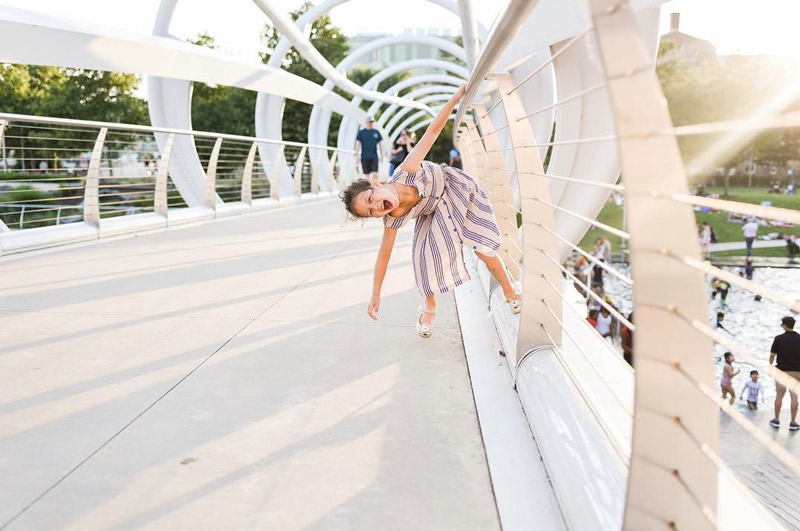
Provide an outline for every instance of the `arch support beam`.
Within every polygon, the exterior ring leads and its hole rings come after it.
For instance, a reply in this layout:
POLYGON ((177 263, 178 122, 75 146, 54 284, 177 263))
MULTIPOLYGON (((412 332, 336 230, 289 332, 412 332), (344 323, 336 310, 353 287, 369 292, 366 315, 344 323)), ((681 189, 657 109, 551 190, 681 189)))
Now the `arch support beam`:
POLYGON ((718 469, 707 453, 719 454, 719 407, 703 393, 700 386, 715 387, 713 343, 692 326, 692 321, 708 322, 704 275, 669 257, 668 253, 700 260, 695 217, 690 205, 655 198, 655 191, 662 197, 689 193, 677 141, 673 135, 647 135, 651 131, 670 130, 672 125, 648 47, 641 36, 633 12, 617 0, 588 0, 597 36, 599 60, 603 64, 615 120, 625 191, 625 206, 630 236, 629 244, 634 293, 636 352, 635 396, 632 450, 623 528, 629 530, 662 528, 670 522, 677 529, 716 530, 717 488, 718 469))

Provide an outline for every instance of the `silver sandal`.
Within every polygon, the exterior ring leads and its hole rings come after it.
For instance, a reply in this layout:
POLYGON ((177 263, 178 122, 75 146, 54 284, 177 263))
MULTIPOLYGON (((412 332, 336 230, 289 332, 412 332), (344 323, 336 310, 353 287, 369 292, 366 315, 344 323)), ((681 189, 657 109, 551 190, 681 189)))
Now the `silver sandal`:
POLYGON ((418 316, 416 324, 416 330, 419 335, 424 338, 429 338, 432 334, 433 323, 427 324, 422 324, 420 321, 422 317, 426 314, 436 315, 436 310, 429 309, 426 304, 423 304, 418 307, 418 316))

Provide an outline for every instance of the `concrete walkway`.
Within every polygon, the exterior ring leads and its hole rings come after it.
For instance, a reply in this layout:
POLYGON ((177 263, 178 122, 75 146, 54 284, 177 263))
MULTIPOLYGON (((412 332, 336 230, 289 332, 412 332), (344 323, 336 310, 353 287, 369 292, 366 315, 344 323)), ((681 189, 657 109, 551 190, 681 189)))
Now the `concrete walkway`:
POLYGON ((402 231, 387 280, 380 321, 373 323, 365 314, 380 231, 378 222, 345 224, 340 204, 325 202, 0 262, 0 477, 0 527, 10 529, 332 529, 397 530, 426 529, 491 530, 499 527, 452 297, 442 297, 434 337, 426 341, 415 335, 413 321, 418 298, 410 265, 410 230, 402 231))
MULTIPOLYGON (((732 242, 727 242, 712 244, 709 245, 710 252, 719 252, 735 250, 746 250, 746 243, 743 239, 742 241, 732 242)), ((782 240, 757 240, 753 242, 753 248, 759 249, 766 248, 786 247, 786 240, 782 240)))

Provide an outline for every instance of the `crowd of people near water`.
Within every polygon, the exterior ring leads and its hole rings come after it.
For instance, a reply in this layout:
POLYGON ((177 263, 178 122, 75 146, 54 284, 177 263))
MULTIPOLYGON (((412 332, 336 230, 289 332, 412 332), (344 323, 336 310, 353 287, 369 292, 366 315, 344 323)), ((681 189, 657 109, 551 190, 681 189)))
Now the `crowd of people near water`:
POLYGON ((604 237, 599 237, 595 240, 593 253, 579 254, 573 257, 572 264, 573 274, 578 280, 574 287, 586 298, 587 306, 587 315, 586 320, 602 338, 618 348, 627 362, 633 367, 633 332, 628 325, 616 316, 622 316, 629 323, 633 324, 633 312, 629 312, 627 316, 616 306, 612 297, 606 291, 606 268, 610 265, 612 256, 612 245, 609 239, 604 237))

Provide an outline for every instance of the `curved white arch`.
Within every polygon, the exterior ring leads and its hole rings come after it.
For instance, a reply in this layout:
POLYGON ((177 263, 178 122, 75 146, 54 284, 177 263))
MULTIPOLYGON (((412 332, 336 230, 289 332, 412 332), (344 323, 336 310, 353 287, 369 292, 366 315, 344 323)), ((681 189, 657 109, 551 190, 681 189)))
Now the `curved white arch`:
MULTIPOLYGON (((359 126, 358 122, 350 121, 345 131, 340 128, 340 134, 337 140, 337 146, 341 149, 346 149, 354 145, 359 126)), ((415 98, 422 95, 430 94, 436 92, 440 93, 452 90, 453 86, 440 86, 433 87, 427 86, 408 93, 406 97, 411 98, 415 98)), ((385 121, 390 114, 384 113, 377 122, 378 128, 383 136, 387 139, 387 144, 393 135, 386 130, 388 129, 381 120, 385 121)), ((389 88, 386 92, 394 90, 397 86, 413 86, 415 83, 410 80, 404 80, 389 88)), ((388 168, 388 159, 380 169, 381 172, 388 168)), ((388 147, 385 143, 383 148, 388 149, 388 147)))
MULTIPOLYGON (((259 92, 256 100, 255 119, 256 137, 282 139, 282 122, 284 98, 259 92), (269 119, 276 116, 280 119, 269 119)), ((420 59, 396 64, 384 69, 382 73, 395 73, 412 67, 412 64, 421 67, 440 68, 467 77, 469 73, 465 68, 440 60, 420 59)), ((303 32, 307 31, 307 26, 334 8, 352 0, 326 0, 321 3, 308 9, 295 23, 299 31, 303 32)), ((473 18, 465 21, 465 17, 471 17, 471 12, 467 13, 461 12, 457 3, 450 0, 428 0, 429 2, 439 6, 459 16, 463 26, 471 28, 475 23, 473 18)), ((288 38, 282 37, 271 55, 268 66, 279 68, 292 44, 288 38)), ((266 167, 273 167, 272 161, 275 157, 269 155, 270 147, 259 145, 259 155, 266 167)), ((288 187, 292 186, 285 160, 279 166, 282 176, 279 180, 288 187)), ((321 181, 327 178, 327 161, 320 169, 319 173, 321 181)), ((309 121, 309 130, 313 130, 316 121, 315 108, 309 121)), ((479 23, 477 27, 480 36, 484 39, 488 31, 479 23)), ((316 154, 312 158, 312 165, 318 159, 316 154)), ((322 143, 327 145, 327 137, 322 143)))
MULTIPOLYGON (((380 48, 397 44, 412 43, 427 45, 447 52, 463 60, 465 56, 463 49, 451 42, 437 37, 404 35, 406 36, 393 36, 376 39, 355 50, 337 65, 336 69, 344 71, 365 55, 380 48)), ((332 113, 328 110, 314 105, 309 122, 308 135, 309 140, 313 138, 315 142, 321 139, 323 146, 326 142, 332 113)), ((341 167, 345 173, 350 172, 353 162, 344 160, 341 167)), ((352 145, 348 147, 343 146, 344 139, 340 137, 337 141, 339 148, 352 149, 352 145)), ((334 84, 330 81, 326 81, 322 87, 330 90, 334 84)), ((381 131, 382 135, 386 138, 386 131, 381 131)), ((357 122, 363 124, 363 118, 357 122)))
MULTIPOLYGON (((150 77, 148 81, 148 108, 151 124, 157 127, 169 127, 192 130, 191 105, 192 81, 172 78, 150 77)), ((198 155, 193 138, 180 136, 174 139, 170 158, 173 162, 170 177, 189 208, 204 205, 205 185, 198 177, 205 174, 198 155)), ((162 0, 159 5, 152 32, 155 35, 173 38, 169 33, 169 28, 178 0, 162 0)), ((155 137, 161 153, 167 143, 167 135, 156 133, 155 137)))
MULTIPOLYGON (((382 72, 392 71, 394 73, 404 70, 410 70, 414 68, 436 68, 451 72, 456 75, 461 76, 466 80, 469 75, 469 71, 461 66, 439 60, 417 60, 400 63, 388 68, 382 72), (405 65, 414 63, 413 68, 412 66, 401 68, 401 65, 405 65)), ((413 77, 398 83, 387 90, 401 90, 415 84, 413 77)), ((373 117, 382 106, 381 102, 374 102, 366 113, 373 117)))
MULTIPOLYGON (((417 84, 435 82, 454 85, 458 86, 465 81, 461 78, 443 74, 425 74, 410 78, 392 86, 394 92, 401 90, 409 86, 413 86, 417 84)), ((343 145, 354 144, 358 129, 358 123, 344 116, 341 122, 337 138, 337 144, 339 143, 339 139, 343 139, 343 145)), ((375 87, 382 81, 396 73, 394 67, 381 71, 368 80, 364 85, 366 87, 375 87)), ((312 147, 313 161, 320 160, 321 163, 319 173, 327 175, 327 161, 323 161, 318 153, 318 149, 312 147)), ((353 105, 360 105, 362 99, 356 96, 352 101, 353 105)), ((390 134, 386 139, 390 144, 393 138, 390 134)), ((427 101, 419 100, 423 103, 428 103, 427 101)), ((387 90, 388 93, 393 90, 387 90)))
POLYGON ((389 102, 404 106, 426 110, 424 107, 411 101, 366 90, 349 80, 338 68, 334 68, 311 43, 308 39, 288 17, 269 2, 262 0, 252 0, 268 17, 280 31, 292 44, 309 64, 327 79, 326 83, 329 82, 344 90, 368 100, 389 102))
MULTIPOLYGON (((392 87, 393 91, 395 92, 414 85, 426 83, 436 83, 458 86, 465 81, 461 78, 442 74, 430 74, 424 75, 416 76, 397 84, 392 87)), ((382 81, 392 74, 386 74, 383 70, 365 83, 365 86, 376 86, 382 81)), ((350 125, 351 121, 345 117, 340 124, 339 134, 342 135, 350 125)), ((355 105, 359 105, 363 101, 359 98, 354 98, 351 102, 355 105)))
MULTIPOLYGON (((409 126, 416 121, 417 121, 426 116, 422 111, 418 111, 418 112, 409 117, 396 127, 395 132, 399 133, 401 131, 409 126)), ((454 110, 457 110, 457 104, 454 110)), ((451 115, 455 117, 455 114, 451 115)))
MULTIPOLYGON (((434 86, 436 87, 429 87, 436 90, 425 91, 428 95, 422 98, 415 99, 418 101, 431 101, 430 99, 432 96, 434 101, 441 101, 441 97, 445 97, 449 99, 455 91, 455 87, 434 86)), ((397 123, 410 112, 404 108, 393 114, 384 127, 388 131, 393 131, 397 123)), ((389 113, 384 113, 382 117, 387 114, 389 113)))
MULTIPOLYGON (((438 85, 434 85, 432 86, 426 86, 410 92, 406 96, 410 98, 412 97, 416 98, 417 97, 435 93, 442 93, 452 89, 452 86, 438 85)), ((377 121, 382 127, 390 121, 390 117, 394 115, 397 110, 398 110, 396 106, 390 106, 381 113, 381 115, 377 121)))

